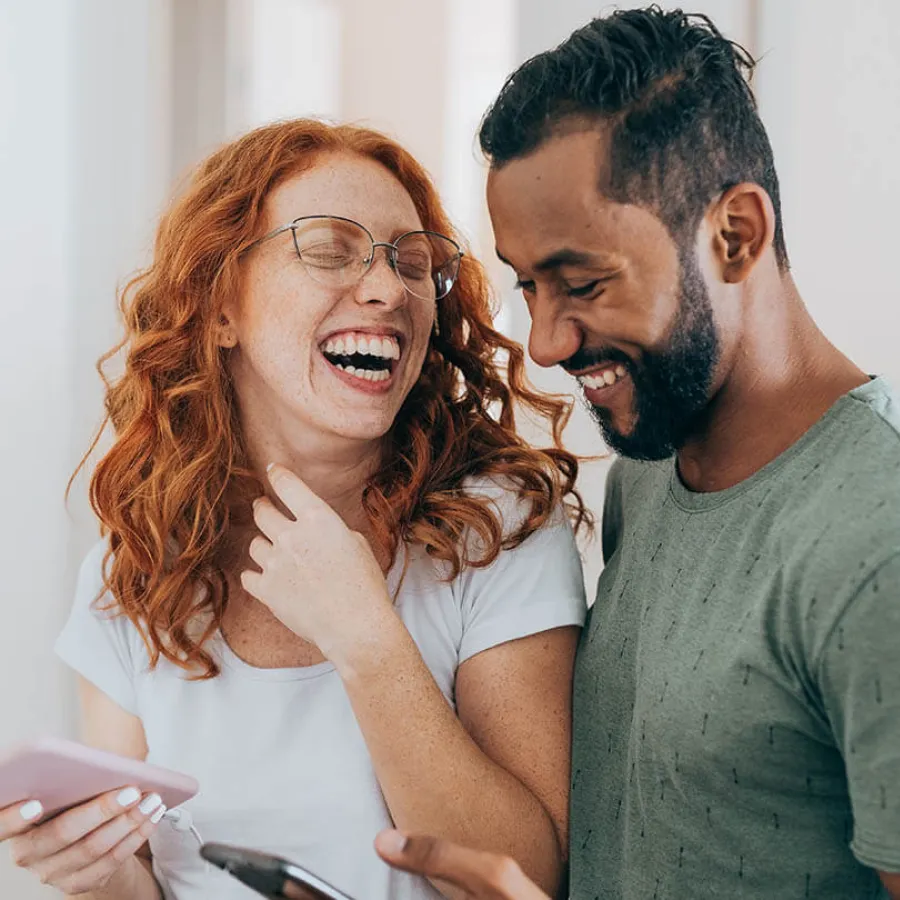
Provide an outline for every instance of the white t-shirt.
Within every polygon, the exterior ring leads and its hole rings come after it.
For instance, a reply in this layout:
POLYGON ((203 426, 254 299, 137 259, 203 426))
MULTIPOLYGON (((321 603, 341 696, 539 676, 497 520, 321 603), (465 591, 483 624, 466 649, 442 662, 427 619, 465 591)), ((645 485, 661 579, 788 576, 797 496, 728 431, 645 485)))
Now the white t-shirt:
MULTIPOLYGON (((135 627, 124 617, 97 612, 92 604, 101 589, 104 546, 101 542, 82 565, 72 614, 55 647, 63 660, 143 723, 149 750, 148 761, 195 776, 201 792, 186 804, 202 839, 261 850, 290 858, 358 900, 421 900, 440 896, 425 879, 391 870, 376 856, 372 840, 391 822, 366 745, 339 677, 330 662, 303 668, 259 669, 242 662, 218 635, 210 648, 221 665, 221 675, 208 681, 188 681, 183 671, 165 660, 149 672, 146 649, 135 627)), ((453 706, 456 670, 463 661, 495 645, 562 626, 583 624, 586 609, 581 565, 571 529, 559 516, 516 549, 502 552, 490 567, 464 569, 452 583, 440 582, 435 565, 419 547, 405 547, 410 563, 395 605, 445 698, 453 706)), ((151 840, 155 871, 168 900, 249 900, 250 890, 200 859, 196 839, 163 821, 151 840)), ((404 564, 401 552, 387 579, 393 597, 404 564)), ((515 497, 506 495, 500 508, 515 509, 515 497)))

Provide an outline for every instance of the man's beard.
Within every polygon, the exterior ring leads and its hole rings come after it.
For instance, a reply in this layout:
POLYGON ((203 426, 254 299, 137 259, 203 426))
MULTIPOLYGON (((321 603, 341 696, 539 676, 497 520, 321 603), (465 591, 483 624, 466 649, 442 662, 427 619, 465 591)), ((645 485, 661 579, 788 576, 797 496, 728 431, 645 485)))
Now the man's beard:
MULTIPOLYGON (((685 253, 681 255, 680 304, 666 346, 659 350, 644 353, 638 363, 614 348, 579 352, 625 366, 632 381, 634 394, 634 424, 631 433, 626 435, 615 430, 608 410, 589 403, 589 410, 600 428, 607 446, 625 457, 643 460, 660 460, 673 455, 695 431, 710 398, 710 391, 718 356, 718 341, 709 293, 693 254, 685 253)), ((576 368, 586 368, 583 363, 576 368)))

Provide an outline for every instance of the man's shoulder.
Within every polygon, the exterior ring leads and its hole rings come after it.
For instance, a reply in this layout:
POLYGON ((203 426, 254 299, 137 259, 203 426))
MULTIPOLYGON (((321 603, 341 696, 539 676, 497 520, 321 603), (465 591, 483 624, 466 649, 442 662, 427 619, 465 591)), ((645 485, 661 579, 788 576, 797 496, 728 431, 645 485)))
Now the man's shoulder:
POLYGON ((900 399, 885 379, 877 378, 851 392, 843 398, 830 430, 832 445, 831 455, 836 468, 841 466, 864 479, 890 479, 900 487, 900 399))
POLYGON ((900 396, 887 378, 883 377, 875 377, 865 384, 849 393, 848 397, 852 400, 855 406, 863 408, 870 414, 880 420, 896 437, 900 438, 900 396))
POLYGON ((643 461, 617 456, 610 468, 607 477, 607 496, 614 496, 620 503, 634 499, 636 492, 641 492, 645 500, 652 493, 666 490, 672 473, 674 463, 672 458, 660 461, 643 461))
POLYGON ((851 545, 853 536, 877 545, 886 539, 895 548, 900 540, 900 403, 894 393, 880 379, 850 393, 824 438, 805 457, 806 468, 791 487, 796 516, 810 526, 818 525, 822 530, 838 535, 851 545))
POLYGON ((850 394, 826 433, 778 486, 781 498, 771 529, 782 559, 788 592, 811 621, 833 622, 860 591, 900 549, 900 406, 889 388, 873 382, 850 394), (823 614, 810 615, 813 607, 823 614))
POLYGON ((619 544, 626 520, 635 515, 635 510, 645 511, 659 507, 665 496, 674 464, 672 459, 660 462, 646 462, 617 457, 607 473, 602 523, 602 545, 604 558, 608 563, 619 544))

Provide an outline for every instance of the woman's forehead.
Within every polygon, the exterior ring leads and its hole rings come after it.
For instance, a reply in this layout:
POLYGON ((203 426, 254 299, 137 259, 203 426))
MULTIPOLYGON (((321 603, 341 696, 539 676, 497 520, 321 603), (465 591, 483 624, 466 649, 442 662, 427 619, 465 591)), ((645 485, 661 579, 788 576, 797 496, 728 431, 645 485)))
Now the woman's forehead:
POLYGON ((309 170, 287 178, 270 193, 266 202, 266 229, 275 228, 302 216, 319 215, 334 215, 352 219, 364 225, 377 239, 411 230, 421 229, 423 225, 411 197, 399 180, 387 169, 376 161, 349 154, 332 154, 323 157, 309 170))

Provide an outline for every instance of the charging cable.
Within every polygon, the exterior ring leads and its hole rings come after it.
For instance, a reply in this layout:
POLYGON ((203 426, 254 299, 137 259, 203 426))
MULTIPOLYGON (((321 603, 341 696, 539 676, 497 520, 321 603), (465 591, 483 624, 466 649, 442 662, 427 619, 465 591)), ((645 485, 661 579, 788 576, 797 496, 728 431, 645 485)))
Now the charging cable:
POLYGON ((204 842, 193 822, 192 816, 188 810, 182 808, 168 809, 162 818, 168 820, 172 828, 179 833, 191 833, 201 848, 204 842))
MULTIPOLYGON (((198 849, 203 847, 204 842, 198 830, 194 824, 191 813, 186 809, 182 808, 168 809, 162 818, 168 821, 173 830, 179 833, 190 833, 197 842, 198 849)), ((212 871, 212 867, 209 861, 204 860, 203 867, 207 875, 212 871)))

